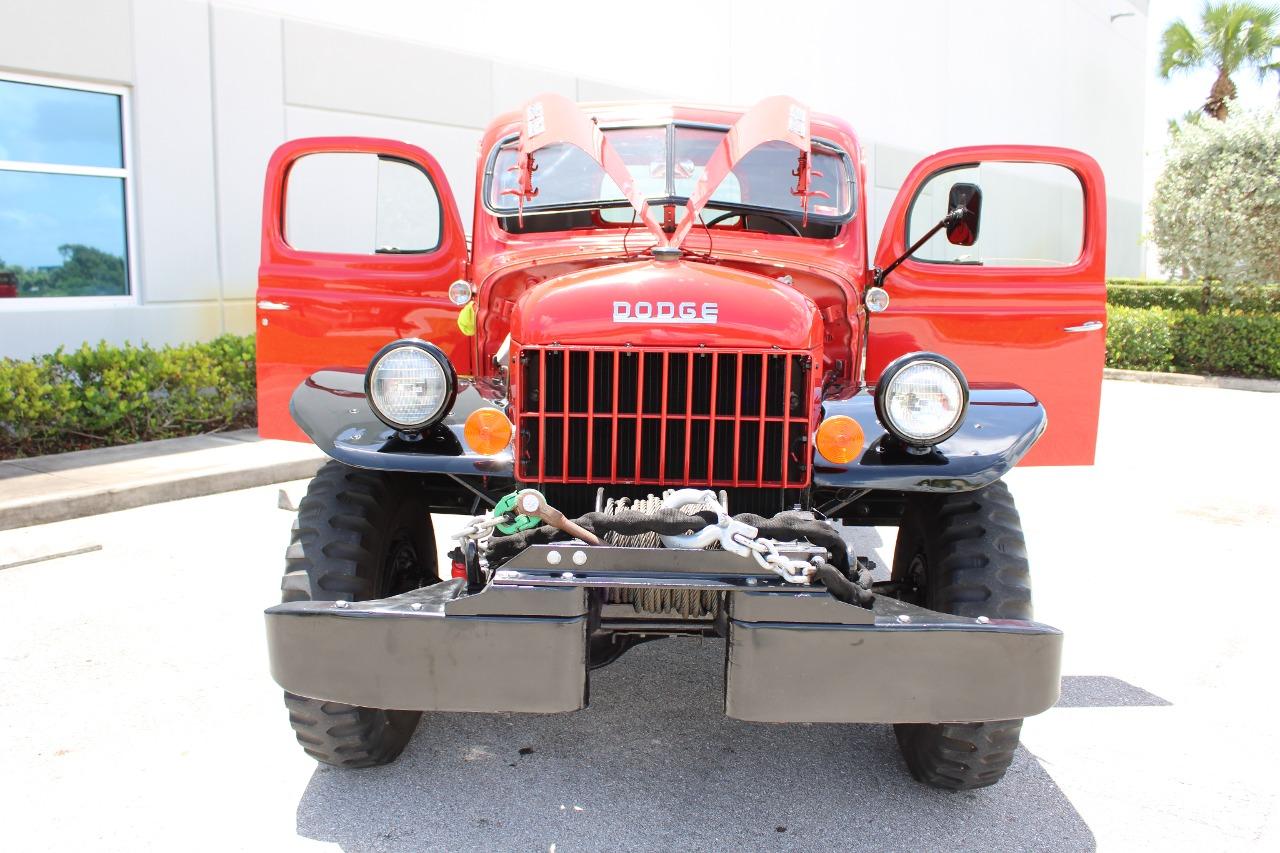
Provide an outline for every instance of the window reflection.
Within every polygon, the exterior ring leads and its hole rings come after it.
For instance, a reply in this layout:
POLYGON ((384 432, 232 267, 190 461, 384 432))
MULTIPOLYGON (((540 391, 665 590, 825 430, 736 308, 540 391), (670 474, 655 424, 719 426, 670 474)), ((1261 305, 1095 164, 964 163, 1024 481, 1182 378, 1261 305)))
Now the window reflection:
POLYGON ((130 292, 127 257, 127 172, 125 168, 121 113, 122 95, 14 80, 0 79, 0 304, 19 298, 122 296, 130 292))
POLYGON ((114 168, 123 167, 120 125, 120 96, 111 94, 0 80, 0 160, 114 168))
POLYGON ((17 297, 102 296, 127 294, 124 180, 119 178, 9 171, 0 171, 0 270, 11 274, 17 297))

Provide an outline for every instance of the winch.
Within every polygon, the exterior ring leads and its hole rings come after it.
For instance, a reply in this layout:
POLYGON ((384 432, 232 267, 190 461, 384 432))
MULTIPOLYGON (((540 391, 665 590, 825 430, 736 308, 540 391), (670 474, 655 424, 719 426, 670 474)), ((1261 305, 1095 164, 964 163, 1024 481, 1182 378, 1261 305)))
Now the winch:
POLYGON ((660 497, 599 499, 596 511, 569 520, 535 489, 524 489, 499 500, 491 512, 474 518, 454 538, 464 544, 473 541, 484 576, 491 581, 560 585, 567 581, 606 588, 605 603, 628 603, 647 613, 674 613, 686 618, 707 618, 716 608, 715 594, 692 594, 726 588, 717 578, 727 573, 757 584, 760 576, 799 586, 821 585, 842 601, 869 606, 871 573, 861 561, 851 567, 847 545, 834 526, 807 510, 788 510, 767 518, 750 513, 729 515, 724 494, 695 489, 668 490, 660 497), (687 569, 679 560, 649 565, 642 553, 652 549, 688 552, 721 551, 755 565, 718 561, 715 567, 703 560, 690 561, 687 569), (503 570, 510 560, 533 546, 579 542, 585 549, 573 551, 565 563, 561 549, 546 550, 544 566, 503 570), (607 560, 592 560, 588 552, 603 546, 609 553, 607 560), (627 549, 620 557, 614 549, 627 549))

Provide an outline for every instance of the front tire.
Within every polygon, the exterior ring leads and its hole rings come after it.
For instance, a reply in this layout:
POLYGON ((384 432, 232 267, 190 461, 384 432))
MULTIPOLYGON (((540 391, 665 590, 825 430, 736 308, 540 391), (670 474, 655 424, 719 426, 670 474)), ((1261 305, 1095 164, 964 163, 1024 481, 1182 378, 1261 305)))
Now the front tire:
MULTIPOLYGON (((961 616, 1032 620, 1030 576, 1020 519, 1009 488, 1001 481, 976 491, 941 495, 923 494, 910 497, 899 528, 892 577, 903 591, 903 599, 932 610, 961 616)), ((901 752, 914 779, 934 787, 958 791, 990 786, 1001 780, 1011 764, 1019 742, 1022 719, 990 722, 894 725, 901 752)))
MULTIPOLYGON (((364 471, 331 460, 318 471, 300 505, 288 548, 282 587, 282 601, 349 601, 390 596, 439 582, 433 529, 425 496, 412 480, 383 472, 364 471)), ((319 762, 346 768, 364 768, 390 763, 404 750, 418 723, 421 712, 367 708, 284 693, 291 726, 304 750, 319 762)))

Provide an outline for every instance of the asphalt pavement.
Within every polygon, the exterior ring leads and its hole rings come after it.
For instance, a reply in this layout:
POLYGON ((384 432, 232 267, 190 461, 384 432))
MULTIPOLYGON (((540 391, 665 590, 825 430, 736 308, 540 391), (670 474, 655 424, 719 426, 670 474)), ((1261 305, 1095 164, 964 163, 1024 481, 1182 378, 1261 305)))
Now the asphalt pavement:
MULTIPOLYGON (((723 645, 715 640, 672 640, 643 645, 592 676, 590 709, 562 716, 428 714, 400 761, 386 768, 352 772, 319 767, 294 744, 279 695, 266 670, 261 609, 275 600, 291 515, 277 508, 277 487, 260 487, 0 533, 0 850, 586 850, 1279 849, 1280 845, 1274 630, 1271 605, 1280 589, 1280 460, 1269 440, 1280 420, 1280 394, 1107 382, 1097 467, 1017 470, 1008 478, 1022 513, 1032 560, 1038 618, 1066 631, 1063 698, 1058 707, 1027 722, 1015 765, 999 787, 959 794, 929 790, 908 778, 888 726, 766 725, 728 720, 721 712, 723 645)), ((888 566, 893 529, 852 531, 853 541, 888 566)), ((459 519, 440 517, 440 544, 459 519)), ((297 499, 306 483, 285 485, 297 499)))

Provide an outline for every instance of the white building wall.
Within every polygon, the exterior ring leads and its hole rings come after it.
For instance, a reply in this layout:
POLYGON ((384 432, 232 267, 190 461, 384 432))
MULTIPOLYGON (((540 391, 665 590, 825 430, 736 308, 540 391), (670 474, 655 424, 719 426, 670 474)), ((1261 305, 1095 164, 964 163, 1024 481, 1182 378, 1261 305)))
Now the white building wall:
POLYGON ((406 0, 354 4, 329 0, 259 0, 253 3, 193 0, 1 0, 0 70, 129 86, 135 211, 135 302, 123 305, 68 308, 34 299, 0 306, 0 355, 24 356, 99 339, 174 343, 252 329, 264 170, 271 150, 284 139, 307 135, 348 134, 396 137, 426 147, 441 161, 469 228, 476 150, 483 125, 494 115, 548 89, 585 101, 656 97, 745 104, 782 91, 851 121, 865 144, 873 243, 899 183, 920 156, 940 148, 987 142, 1056 144, 1082 148, 1102 162, 1109 193, 1109 268, 1118 275, 1141 273, 1142 94, 1150 72, 1143 35, 1147 7, 1143 0, 1062 0, 1040 3, 999 0, 961 7, 939 0, 901 4, 864 4, 819 0, 793 7, 755 0, 649 4, 643 12, 611 15, 608 6, 586 0, 559 0, 534 16, 526 3, 429 4, 406 0))

